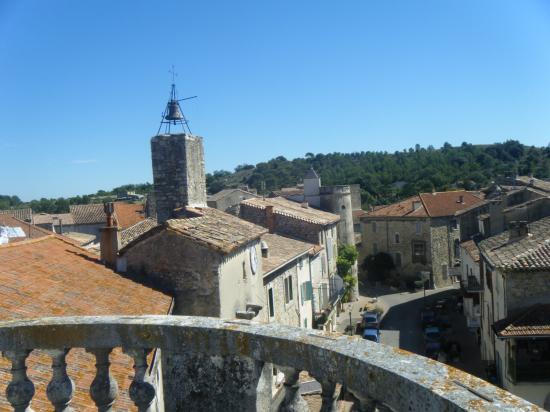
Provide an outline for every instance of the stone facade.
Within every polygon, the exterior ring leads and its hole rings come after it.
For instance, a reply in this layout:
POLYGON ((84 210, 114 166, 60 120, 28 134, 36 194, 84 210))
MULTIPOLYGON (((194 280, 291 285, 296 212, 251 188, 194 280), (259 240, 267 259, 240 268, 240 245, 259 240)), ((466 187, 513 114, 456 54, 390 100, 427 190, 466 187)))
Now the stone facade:
POLYGON ((266 293, 266 302, 268 302, 268 321, 293 326, 302 326, 300 321, 299 300, 298 267, 296 264, 291 264, 264 277, 264 282, 266 293), (288 281, 292 286, 291 298, 289 300, 287 295, 288 281), (271 305, 270 294, 273 298, 273 308, 271 305))
POLYGON ((151 148, 157 220, 163 222, 172 216, 172 210, 186 206, 204 207, 207 203, 206 192, 206 183, 204 171, 204 157, 203 146, 201 137, 183 133, 184 134, 169 134, 154 136, 151 140, 151 148))

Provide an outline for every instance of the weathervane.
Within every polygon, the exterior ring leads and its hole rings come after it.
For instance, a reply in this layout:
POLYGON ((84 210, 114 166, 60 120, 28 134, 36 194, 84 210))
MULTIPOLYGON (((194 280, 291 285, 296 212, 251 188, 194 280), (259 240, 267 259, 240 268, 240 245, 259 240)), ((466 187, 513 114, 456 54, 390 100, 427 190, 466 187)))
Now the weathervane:
POLYGON ((181 109, 179 102, 195 98, 198 96, 193 96, 181 99, 177 99, 177 95, 175 83, 175 78, 177 74, 174 69, 173 64, 170 71, 168 72, 172 74, 172 80, 170 97, 162 116, 157 135, 158 135, 164 124, 164 133, 170 134, 172 124, 173 126, 180 124, 184 132, 191 134, 188 122, 181 109))

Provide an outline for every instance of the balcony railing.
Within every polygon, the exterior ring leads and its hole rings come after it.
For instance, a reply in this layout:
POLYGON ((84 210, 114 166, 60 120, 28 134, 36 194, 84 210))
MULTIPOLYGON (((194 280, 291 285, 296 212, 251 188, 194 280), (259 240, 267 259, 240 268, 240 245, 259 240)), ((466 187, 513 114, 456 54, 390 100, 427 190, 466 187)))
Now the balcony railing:
MULTIPOLYGON (((6 391, 6 398, 16 411, 29 411, 35 388, 27 374, 26 359, 32 350, 47 350, 53 361, 52 379, 47 388, 48 397, 56 411, 69 411, 75 386, 67 373, 65 357, 70 348, 85 348, 96 355, 96 377, 91 384, 90 393, 99 410, 110 411, 116 396, 116 383, 109 371, 108 353, 114 348, 122 347, 133 358, 135 374, 129 389, 130 396, 139 411, 152 411, 157 389, 147 376, 148 353, 155 348, 172 353, 177 352, 215 356, 242 356, 260 364, 273 364, 284 371, 286 377, 283 407, 291 411, 294 404, 302 400, 298 392, 298 372, 307 370, 322 386, 322 407, 324 411, 335 410, 335 384, 341 384, 347 394, 353 395, 360 410, 390 409, 396 411, 452 411, 475 410, 500 411, 538 410, 532 404, 484 381, 446 365, 392 347, 365 341, 360 338, 274 324, 263 324, 243 320, 227 321, 214 318, 169 316, 144 316, 140 317, 68 317, 9 322, 0 324, 0 349, 11 362, 11 380, 6 391)), ((257 384, 257 390, 268 390, 265 385, 257 384)), ((267 410, 265 405, 257 405, 255 410, 267 410)), ((222 392, 210 396, 229 396, 222 392)))

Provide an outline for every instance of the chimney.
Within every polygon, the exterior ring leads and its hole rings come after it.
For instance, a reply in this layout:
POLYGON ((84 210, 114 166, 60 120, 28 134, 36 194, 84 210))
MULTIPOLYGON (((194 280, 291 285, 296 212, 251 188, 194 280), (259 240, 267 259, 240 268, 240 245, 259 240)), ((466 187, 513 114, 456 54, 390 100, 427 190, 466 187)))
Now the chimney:
POLYGON ((265 209, 266 225, 269 231, 269 233, 274 233, 274 226, 275 224, 274 219, 275 221, 274 213, 273 209, 274 209, 273 205, 266 205, 265 209))
POLYGON ((58 218, 59 222, 59 234, 63 234, 63 228, 62 219, 60 218, 58 218))
POLYGON ((261 253, 263 258, 268 258, 269 256, 269 249, 267 244, 265 241, 261 241, 261 253))
POLYGON ((111 202, 104 204, 104 210, 107 216, 106 227, 100 228, 100 257, 106 266, 115 269, 117 260, 118 252, 120 248, 120 236, 118 227, 114 225, 114 221, 113 217, 114 211, 114 204, 111 202))
POLYGON ((527 236, 529 234, 529 230, 528 226, 527 221, 512 221, 511 223, 510 221, 509 232, 509 241, 514 241, 522 238, 527 236))
POLYGON ((462 195, 460 195, 457 201, 457 203, 462 203, 460 204, 464 203, 464 196, 462 195))

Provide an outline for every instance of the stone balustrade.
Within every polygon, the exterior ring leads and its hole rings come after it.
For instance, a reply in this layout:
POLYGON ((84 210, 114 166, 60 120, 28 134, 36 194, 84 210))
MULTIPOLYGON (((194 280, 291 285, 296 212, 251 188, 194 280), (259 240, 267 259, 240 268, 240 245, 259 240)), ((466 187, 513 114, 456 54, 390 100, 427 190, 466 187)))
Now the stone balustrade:
MULTIPOLYGON (((55 411, 71 411, 71 398, 74 391, 74 384, 67 372, 66 356, 70 348, 85 348, 96 357, 96 375, 90 387, 90 394, 99 411, 110 411, 117 396, 117 383, 110 374, 109 354, 113 348, 121 347, 133 359, 135 374, 129 389, 130 397, 140 412, 157 410, 153 402, 157 392, 147 373, 148 355, 152 349, 159 348, 162 354, 176 351, 211 356, 243 356, 260 365, 274 364, 286 375, 284 399, 280 409, 297 411, 305 409, 298 391, 298 373, 306 370, 322 385, 322 410, 329 411, 335 408, 335 384, 341 384, 344 392, 354 397, 360 410, 427 411, 456 411, 471 410, 500 411, 539 410, 534 405, 484 381, 448 366, 395 348, 366 341, 360 338, 274 324, 263 324, 242 320, 225 321, 213 318, 173 316, 143 316, 139 317, 78 317, 50 318, 0 323, 0 350, 11 363, 11 379, 5 395, 15 411, 30 411, 35 390, 27 374, 26 360, 32 350, 44 350, 52 358, 52 380, 47 386, 47 396, 55 411)), ((247 407, 242 410, 272 410, 271 405, 257 402, 255 408, 247 407)), ((271 388, 258 382, 257 389, 271 392, 271 388)), ((228 403, 232 394, 222 393, 228 403)))

